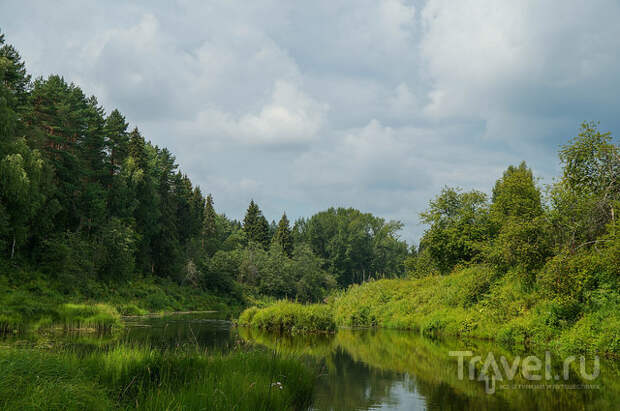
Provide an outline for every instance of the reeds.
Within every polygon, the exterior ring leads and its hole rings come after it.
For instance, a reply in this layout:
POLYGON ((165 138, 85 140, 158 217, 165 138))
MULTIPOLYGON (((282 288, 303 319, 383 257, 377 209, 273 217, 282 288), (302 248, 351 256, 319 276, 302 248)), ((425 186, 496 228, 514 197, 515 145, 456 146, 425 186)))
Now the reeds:
POLYGON ((316 373, 296 358, 265 351, 238 351, 225 354, 197 350, 181 351, 160 351, 149 348, 120 345, 111 349, 86 353, 69 350, 58 352, 16 349, 0 350, 0 410, 39 409, 142 409, 146 410, 167 409, 251 410, 268 410, 305 409, 310 405, 316 373))

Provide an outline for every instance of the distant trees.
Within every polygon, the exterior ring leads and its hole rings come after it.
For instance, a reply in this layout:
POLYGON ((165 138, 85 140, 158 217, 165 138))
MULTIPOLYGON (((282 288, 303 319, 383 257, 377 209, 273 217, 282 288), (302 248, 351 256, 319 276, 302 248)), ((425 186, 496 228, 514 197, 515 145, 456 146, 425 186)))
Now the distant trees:
POLYGON ((324 260, 324 268, 335 276, 340 286, 345 287, 354 283, 360 283, 373 278, 396 277, 404 275, 404 260, 408 253, 407 246, 405 242, 398 239, 398 232, 402 227, 401 223, 393 221, 387 222, 383 219, 374 216, 351 208, 331 208, 326 211, 318 213, 306 221, 296 222, 296 232, 294 236, 297 242, 305 243, 309 245, 314 254, 324 260))
POLYGON ((293 241, 290 223, 285 212, 281 218, 278 224, 274 235, 272 241, 278 245, 289 257, 293 254, 293 241))
POLYGON ((257 204, 252 199, 248 208, 243 223, 243 229, 246 235, 247 240, 261 244, 265 249, 268 248, 271 238, 269 232, 269 225, 266 218, 263 215, 257 204))
POLYGON ((457 266, 478 263, 491 265, 497 273, 515 272, 530 286, 543 276, 546 287, 584 290, 579 298, 586 299, 592 283, 615 284, 614 269, 617 259, 618 212, 620 205, 620 151, 609 133, 600 133, 595 123, 584 123, 577 137, 559 151, 563 177, 542 193, 526 163, 509 167, 496 182, 490 199, 482 192, 445 187, 420 216, 428 226, 416 251, 397 236, 403 225, 351 208, 331 208, 291 224, 285 212, 279 221, 270 224, 252 199, 241 223, 216 212, 212 195, 206 195, 180 169, 173 154, 148 142, 137 127, 132 128, 117 109, 107 115, 94 96, 87 97, 80 88, 57 75, 31 80, 17 51, 0 37, 0 258, 34 266, 67 284, 81 284, 88 280, 123 281, 139 275, 165 277, 191 286, 239 296, 241 287, 248 293, 311 301, 322 300, 332 289, 379 278, 451 273, 457 266), (563 270, 573 273, 569 280, 562 276, 563 270), (586 255, 574 261, 572 255, 586 255))

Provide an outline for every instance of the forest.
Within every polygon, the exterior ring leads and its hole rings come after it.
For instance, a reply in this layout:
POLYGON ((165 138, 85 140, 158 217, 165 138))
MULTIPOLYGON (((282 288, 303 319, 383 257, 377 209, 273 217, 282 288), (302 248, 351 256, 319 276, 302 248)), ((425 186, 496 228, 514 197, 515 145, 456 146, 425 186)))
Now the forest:
POLYGON ((6 316, 21 310, 20 304, 38 294, 59 294, 58 299, 87 301, 110 300, 112 291, 122 289, 120 300, 128 300, 148 310, 195 308, 209 308, 218 302, 241 306, 250 298, 287 298, 303 302, 320 301, 332 290, 380 277, 399 277, 405 274, 404 260, 410 253, 409 246, 397 236, 402 224, 348 208, 330 208, 311 217, 290 222, 284 212, 279 222, 269 223, 252 199, 242 222, 215 211, 215 199, 193 183, 182 171, 170 151, 152 144, 116 109, 107 113, 94 96, 86 96, 80 87, 57 75, 31 79, 17 50, 0 38, 0 125, 0 263, 2 267, 3 311, 6 316), (190 292, 196 297, 192 301, 161 294, 171 286, 182 296, 190 292), (142 294, 150 294, 148 302, 135 290, 142 287, 142 294), (198 299, 200 294, 215 297, 205 301, 198 299), (8 293, 17 288, 23 293, 8 293))

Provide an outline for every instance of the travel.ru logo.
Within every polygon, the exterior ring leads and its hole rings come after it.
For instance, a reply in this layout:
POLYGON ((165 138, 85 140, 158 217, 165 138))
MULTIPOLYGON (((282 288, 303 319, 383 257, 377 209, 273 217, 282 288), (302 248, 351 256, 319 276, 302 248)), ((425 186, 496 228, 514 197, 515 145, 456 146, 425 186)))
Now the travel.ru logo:
MULTIPOLYGON (((561 370, 554 371, 550 352, 546 351, 544 361, 536 356, 528 356, 522 359, 517 355, 510 363, 503 354, 499 359, 499 364, 492 352, 489 352, 485 359, 471 351, 450 351, 449 356, 458 358, 458 378, 462 381, 465 377, 465 363, 467 359, 468 378, 472 381, 484 381, 486 394, 493 394, 496 390, 496 381, 502 382, 507 381, 514 382, 515 378, 519 379, 522 377, 528 383, 520 384, 500 384, 500 389, 598 389, 599 385, 575 383, 569 384, 571 380, 571 369, 575 368, 577 357, 573 356, 568 357, 563 360, 561 370), (539 381, 559 381, 563 379, 563 383, 543 384, 539 381)), ((583 356, 579 356, 579 370, 578 375, 584 380, 592 382, 600 375, 600 364, 599 357, 595 356, 592 361, 592 369, 589 373, 586 366, 587 359, 583 356)))

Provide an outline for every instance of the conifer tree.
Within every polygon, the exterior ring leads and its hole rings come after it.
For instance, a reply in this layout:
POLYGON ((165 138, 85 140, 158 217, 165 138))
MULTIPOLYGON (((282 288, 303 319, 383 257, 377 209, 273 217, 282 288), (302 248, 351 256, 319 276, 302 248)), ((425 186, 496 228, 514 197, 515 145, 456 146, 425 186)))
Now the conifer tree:
POLYGON ((286 252, 289 257, 292 255, 293 249, 293 241, 292 234, 289 221, 285 212, 281 218, 279 222, 274 236, 272 241, 277 244, 286 252))
POLYGON ((107 140, 106 142, 108 150, 110 154, 110 174, 116 174, 119 170, 121 165, 129 153, 129 135, 127 131, 128 125, 121 113, 115 108, 105 120, 105 128, 107 140))
POLYGON ((128 150, 129 148, 129 155, 133 158, 135 162, 137 167, 145 171, 147 167, 147 160, 146 145, 145 140, 140 133, 137 127, 134 128, 130 134, 129 143, 128 150))
POLYGON ((244 219, 243 228, 249 241, 253 241, 262 244, 265 249, 268 248, 270 240, 269 235, 269 224, 256 203, 252 199, 251 201, 244 219))
POLYGON ((216 217, 217 217, 214 208, 213 198, 210 193, 207 197, 205 206, 204 211, 203 230, 202 235, 202 245, 204 250, 211 256, 215 251, 215 239, 217 234, 216 217))

